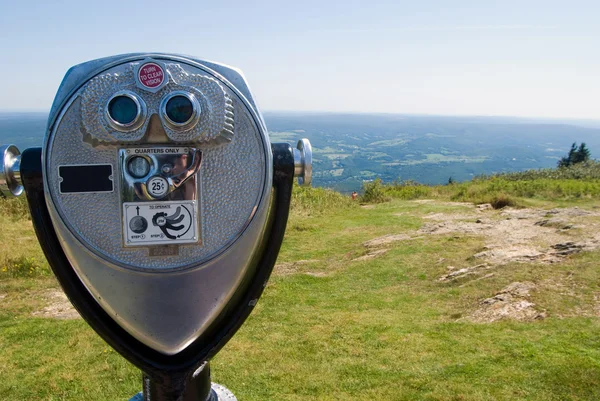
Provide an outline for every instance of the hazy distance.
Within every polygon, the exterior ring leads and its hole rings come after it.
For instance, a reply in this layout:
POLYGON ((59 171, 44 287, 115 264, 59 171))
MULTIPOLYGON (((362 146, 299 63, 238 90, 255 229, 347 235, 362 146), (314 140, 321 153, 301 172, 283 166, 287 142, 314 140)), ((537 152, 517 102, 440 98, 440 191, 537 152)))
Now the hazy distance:
POLYGON ((157 51, 190 54, 236 66, 244 71, 263 110, 462 115, 498 115, 561 118, 600 119, 598 96, 600 92, 600 53, 595 50, 600 40, 600 1, 557 2, 544 0, 491 2, 457 1, 308 1, 212 2, 180 1, 175 4, 152 0, 87 2, 70 0, 58 3, 40 1, 3 3, 0 15, 0 47, 3 51, 0 69, 3 85, 0 95, 0 110, 48 110, 62 78, 70 66, 92 59, 126 52, 157 51))
MULTIPOLYGON (((301 138, 310 138, 314 153, 313 166, 315 186, 323 186, 346 192, 360 189, 363 183, 379 177, 388 182, 399 180, 411 180, 431 184, 446 184, 451 176, 454 181, 469 180, 478 175, 537 168, 554 167, 561 156, 565 156, 572 142, 586 142, 594 157, 600 153, 600 127, 585 122, 493 117, 457 117, 375 114, 363 114, 266 112, 265 117, 272 141, 294 143, 301 138)), ((46 126, 47 113, 0 113, 0 143, 13 143, 22 149, 33 146, 41 146, 46 126)))

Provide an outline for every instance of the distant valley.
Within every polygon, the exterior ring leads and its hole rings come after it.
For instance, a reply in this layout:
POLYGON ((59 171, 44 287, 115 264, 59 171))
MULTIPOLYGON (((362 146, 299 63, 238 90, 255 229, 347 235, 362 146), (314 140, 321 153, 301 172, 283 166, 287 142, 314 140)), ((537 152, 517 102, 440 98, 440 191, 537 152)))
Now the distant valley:
POLYGON ((309 138, 314 148, 315 184, 334 188, 345 192, 360 188, 363 181, 379 177, 385 181, 404 180, 413 180, 429 184, 447 183, 450 177, 457 181, 469 180, 477 175, 537 168, 554 167, 560 157, 565 155, 573 141, 586 142, 594 157, 596 151, 600 152, 600 127, 591 122, 530 120, 513 118, 475 117, 447 117, 390 115, 267 113, 265 117, 273 141, 294 141, 302 137, 309 138))
MULTIPOLYGON (((594 157, 600 150, 600 124, 596 121, 550 121, 512 118, 482 117, 451 117, 362 114, 300 113, 266 112, 264 116, 273 142, 285 141, 294 143, 305 136, 312 142, 314 154, 314 185, 333 188, 345 192, 359 189, 364 181, 379 177, 386 181, 411 180, 432 184, 446 183, 450 177, 457 181, 468 180, 477 175, 534 168, 554 167, 561 156, 565 155, 573 142, 586 142, 594 157)), ((13 143, 22 148, 41 145, 47 118, 46 113, 0 113, 0 143, 13 143)))

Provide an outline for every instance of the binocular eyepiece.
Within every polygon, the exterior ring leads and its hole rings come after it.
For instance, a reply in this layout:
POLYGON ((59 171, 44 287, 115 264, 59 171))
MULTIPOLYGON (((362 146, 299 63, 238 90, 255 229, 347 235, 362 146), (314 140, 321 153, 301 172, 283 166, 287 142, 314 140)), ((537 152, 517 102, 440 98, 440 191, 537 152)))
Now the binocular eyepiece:
POLYGON ((61 286, 81 315, 108 343, 144 372, 144 397, 149 400, 218 400, 229 395, 223 387, 211 388, 208 362, 246 320, 261 294, 275 262, 285 232, 294 178, 304 185, 311 185, 312 153, 309 141, 303 138, 295 150, 288 144, 270 144, 266 126, 241 71, 227 66, 183 56, 164 54, 129 54, 91 61, 71 68, 61 84, 52 107, 42 148, 27 149, 21 154, 13 144, 1 147, 0 192, 6 196, 18 196, 25 190, 38 239, 61 286))

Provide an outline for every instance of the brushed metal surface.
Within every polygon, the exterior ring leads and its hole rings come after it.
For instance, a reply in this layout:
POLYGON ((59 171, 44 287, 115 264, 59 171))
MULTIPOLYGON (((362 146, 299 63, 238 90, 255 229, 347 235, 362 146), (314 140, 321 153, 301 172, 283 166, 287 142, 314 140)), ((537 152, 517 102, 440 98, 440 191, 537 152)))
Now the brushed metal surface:
POLYGON ((272 158, 267 131, 243 78, 236 70, 212 63, 207 67, 200 61, 177 56, 142 54, 108 58, 103 63, 94 61, 72 68, 59 91, 53 106, 43 150, 45 188, 48 207, 64 251, 79 277, 100 305, 126 330, 140 341, 164 354, 175 354, 191 343, 214 321, 234 295, 251 269, 253 257, 263 238, 271 196, 272 174, 272 158), (93 108, 88 83, 99 77, 100 87, 93 86, 99 105, 104 105, 112 90, 128 88, 143 99, 147 107, 148 118, 140 130, 147 129, 152 116, 158 113, 159 102, 167 92, 205 83, 206 99, 218 98, 214 93, 222 92, 222 101, 202 105, 202 112, 210 121, 214 114, 218 124, 208 121, 201 132, 169 132, 169 127, 163 127, 167 139, 160 147, 192 142, 202 153, 202 165, 198 174, 198 199, 203 237, 202 245, 181 245, 177 254, 150 253, 147 247, 129 248, 123 247, 121 193, 64 195, 59 192, 58 166, 65 164, 110 163, 113 167, 115 188, 122 187, 118 151, 127 143, 133 146, 146 145, 129 139, 144 137, 145 132, 134 132, 132 137, 124 138, 107 129, 100 108, 98 120, 92 123, 87 117, 93 108), (159 59, 167 66, 170 78, 179 77, 156 93, 144 92, 125 79, 140 61, 148 58, 159 59), (239 90, 223 77, 231 77, 239 86, 239 90), (233 123, 229 125, 228 116, 233 116, 233 123))
MULTIPOLYGON (((76 197, 60 195, 57 166, 79 164, 112 164, 115 172, 121 171, 117 155, 117 147, 106 145, 93 147, 81 138, 85 136, 81 120, 81 101, 77 92, 61 117, 57 121, 54 129, 47 141, 45 163, 48 191, 58 212, 75 236, 96 253, 126 267, 135 267, 153 269, 180 268, 196 264, 213 256, 229 245, 243 232, 271 185, 272 163, 268 138, 254 121, 249 111, 238 98, 233 104, 236 110, 235 119, 236 134, 232 142, 224 145, 210 144, 198 145, 202 152, 202 167, 198 174, 201 224, 204 240, 202 247, 182 247, 178 258, 170 258, 166 264, 163 259, 149 258, 147 248, 134 251, 122 247, 122 234, 120 229, 115 229, 115 222, 121 218, 121 199, 109 194, 80 194, 76 197)), ((122 187, 120 173, 113 177, 116 189, 122 187)), ((157 109, 160 93, 150 95, 156 96, 157 109)), ((150 102, 146 101, 149 115, 151 113, 150 102)), ((174 143, 164 143, 160 146, 178 145, 174 143)), ((144 145, 138 142, 130 146, 144 145)))

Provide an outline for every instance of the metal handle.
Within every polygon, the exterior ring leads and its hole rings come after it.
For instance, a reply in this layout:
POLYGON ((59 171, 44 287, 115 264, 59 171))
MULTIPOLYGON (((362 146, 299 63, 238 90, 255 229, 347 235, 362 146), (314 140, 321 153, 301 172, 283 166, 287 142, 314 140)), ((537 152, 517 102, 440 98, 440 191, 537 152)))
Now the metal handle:
POLYGON ((296 150, 294 148, 294 176, 298 178, 299 185, 304 186, 310 186, 312 182, 312 147, 309 140, 305 138, 298 141, 296 150))
POLYGON ((5 145, 0 147, 0 155, 1 159, 0 168, 0 194, 5 197, 17 196, 21 195, 23 191, 23 187, 21 179, 20 168, 21 157, 19 149, 14 145, 5 145))

